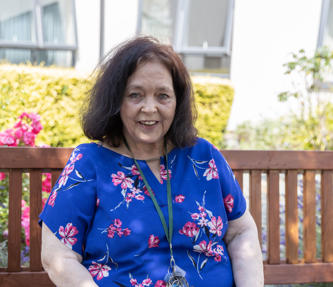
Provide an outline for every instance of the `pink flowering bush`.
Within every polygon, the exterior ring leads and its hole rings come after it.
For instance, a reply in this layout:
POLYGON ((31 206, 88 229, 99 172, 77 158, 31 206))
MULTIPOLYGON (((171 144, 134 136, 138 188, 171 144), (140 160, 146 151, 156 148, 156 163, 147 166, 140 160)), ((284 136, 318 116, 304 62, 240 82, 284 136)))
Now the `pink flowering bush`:
MULTIPOLYGON (((3 146, 11 147, 26 146, 35 147, 35 140, 37 136, 42 129, 43 128, 40 121, 40 116, 34 113, 28 113, 24 112, 19 117, 13 127, 0 132, 0 147, 3 146)), ((21 204, 22 208, 21 215, 21 222, 24 239, 22 242, 23 250, 27 250, 30 245, 30 208, 28 203, 29 201, 29 179, 28 175, 24 173, 22 177, 22 189, 23 191, 21 204)), ((8 205, 8 177, 6 173, 0 171, 0 241, 3 242, 7 239, 8 233, 8 205)), ((51 191, 51 175, 47 173, 42 173, 42 183, 43 205, 44 206, 48 196, 51 191)), ((22 261, 24 264, 24 257, 22 261)))

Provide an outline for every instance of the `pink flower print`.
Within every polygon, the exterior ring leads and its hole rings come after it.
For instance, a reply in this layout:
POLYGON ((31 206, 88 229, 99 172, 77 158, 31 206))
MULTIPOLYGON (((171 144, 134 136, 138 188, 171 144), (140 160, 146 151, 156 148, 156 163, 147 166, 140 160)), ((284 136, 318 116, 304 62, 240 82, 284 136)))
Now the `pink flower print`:
POLYGON ((150 286, 152 284, 152 280, 150 278, 148 278, 144 280, 142 282, 143 287, 144 286, 150 286))
POLYGON ((224 254, 224 250, 223 246, 219 245, 218 244, 214 250, 215 255, 216 254, 223 255, 224 254))
POLYGON ((100 203, 100 199, 98 198, 97 197, 96 203, 96 207, 98 207, 100 203))
POLYGON ((160 240, 159 237, 152 234, 149 236, 148 243, 148 247, 151 248, 159 247, 160 240))
POLYGON ((234 197, 230 194, 228 194, 224 199, 224 205, 226 209, 229 213, 231 213, 234 205, 234 197))
MULTIPOLYGON (((145 194, 149 196, 150 196, 150 194, 146 187, 146 186, 143 187, 144 193, 145 194)), ((154 191, 152 190, 153 195, 155 195, 154 191)))
POLYGON ((119 219, 114 219, 114 223, 110 225, 107 229, 107 236, 110 238, 114 238, 116 234, 120 237, 125 236, 126 236, 130 235, 131 231, 131 230, 127 228, 123 229, 121 228, 122 224, 121 220, 119 219))
POLYGON ((120 184, 122 189, 132 188, 134 186, 132 185, 134 181, 130 178, 127 178, 123 172, 119 171, 118 170, 117 174, 113 174, 111 175, 113 184, 116 186, 120 184))
POLYGON ((212 241, 209 241, 208 245, 204 239, 203 241, 193 247, 195 252, 202 253, 203 253, 207 256, 214 256, 214 253, 212 249, 212 241))
POLYGON ((62 185, 63 187, 67 182, 69 174, 74 170, 74 165, 69 164, 67 165, 66 165, 62 173, 58 183, 59 189, 62 185))
POLYGON ((180 194, 180 195, 175 196, 175 202, 180 203, 182 203, 184 201, 185 197, 185 196, 180 194))
POLYGON ((212 179, 217 179, 219 178, 217 168, 215 164, 214 158, 213 160, 212 158, 209 162, 209 168, 206 169, 203 175, 204 176, 206 177, 207 181, 210 181, 212 179))
POLYGON ((137 279, 131 278, 130 281, 131 285, 133 286, 137 285, 137 279))
POLYGON ((221 262, 221 255, 217 254, 215 254, 214 259, 216 262, 221 262))
POLYGON ((140 177, 138 177, 141 181, 142 179, 142 178, 138 169, 136 165, 134 165, 136 164, 132 165, 131 170, 132 175, 136 175, 134 176, 138 175, 140 177))
POLYGON ((199 214, 197 213, 192 213, 191 216, 192 219, 197 220, 200 218, 199 214))
POLYGON ((81 159, 83 155, 81 153, 77 155, 74 154, 76 153, 72 153, 71 157, 70 158, 70 163, 72 164, 81 159))
POLYGON ((155 284, 154 287, 166 287, 166 282, 162 280, 158 280, 155 284))
POLYGON ((122 226, 122 221, 119 219, 114 219, 114 226, 118 228, 122 226))
POLYGON ((52 206, 53 207, 54 207, 56 196, 57 198, 57 192, 55 189, 50 196, 48 203, 48 205, 52 206))
POLYGON ((79 233, 79 232, 76 227, 71 224, 73 223, 67 223, 67 224, 65 228, 62 226, 59 227, 59 234, 61 237, 61 242, 62 242, 67 246, 72 249, 72 246, 77 243, 77 238, 74 238, 75 235, 79 233))
POLYGON ((109 272, 111 269, 108 265, 104 265, 93 261, 92 264, 93 265, 90 265, 88 269, 93 278, 95 275, 97 280, 101 280, 102 278, 107 277, 109 276, 109 272))
POLYGON ((142 195, 137 195, 136 194, 135 199, 142 201, 146 198, 142 195))
POLYGON ((202 217, 202 218, 199 219, 198 224, 201 228, 202 227, 207 226, 209 222, 208 219, 202 217))
POLYGON ((191 222, 187 222, 179 232, 180 234, 185 235, 189 237, 193 237, 196 236, 199 231, 199 229, 197 225, 195 223, 191 222))
POLYGON ((223 235, 222 234, 221 229, 222 231, 223 225, 222 219, 219 215, 217 219, 216 219, 215 215, 213 218, 212 216, 210 223, 209 221, 208 225, 210 229, 210 233, 215 234, 219 236, 223 235))
POLYGON ((198 208, 200 212, 205 212, 205 208, 203 206, 199 206, 198 208))
MULTIPOLYGON (((163 180, 167 180, 167 170, 166 170, 164 165, 162 165, 164 164, 160 165, 160 171, 161 181, 159 182, 163 183, 163 180)), ((169 177, 171 180, 171 170, 169 170, 169 177)))
POLYGON ((125 228, 124 230, 123 228, 123 235, 126 236, 130 235, 131 231, 129 228, 125 228))

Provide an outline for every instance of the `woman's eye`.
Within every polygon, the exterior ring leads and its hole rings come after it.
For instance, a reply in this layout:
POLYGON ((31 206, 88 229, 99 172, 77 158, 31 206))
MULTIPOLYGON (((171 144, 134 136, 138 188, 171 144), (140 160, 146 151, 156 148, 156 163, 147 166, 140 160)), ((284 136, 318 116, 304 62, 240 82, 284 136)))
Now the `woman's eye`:
POLYGON ((131 93, 127 96, 132 99, 136 99, 140 97, 140 94, 138 93, 131 93))
POLYGON ((169 98, 169 95, 167 94, 160 94, 159 97, 160 99, 164 100, 169 98))

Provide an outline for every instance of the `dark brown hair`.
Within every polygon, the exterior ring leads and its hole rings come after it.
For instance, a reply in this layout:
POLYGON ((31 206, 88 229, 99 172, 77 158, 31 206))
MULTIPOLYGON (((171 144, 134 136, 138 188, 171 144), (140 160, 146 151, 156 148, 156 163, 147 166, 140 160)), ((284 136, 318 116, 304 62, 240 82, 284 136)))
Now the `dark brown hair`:
POLYGON ((194 126, 194 122, 196 115, 192 86, 189 74, 181 59, 174 51, 171 46, 162 44, 152 37, 138 37, 123 43, 112 51, 105 59, 99 67, 96 82, 89 94, 87 104, 82 113, 82 127, 85 134, 89 139, 104 141, 113 146, 119 146, 121 142, 123 134, 123 125, 120 116, 120 109, 128 78, 133 74, 139 63, 157 60, 164 64, 171 74, 177 103, 174 120, 165 137, 177 147, 183 147, 193 145, 196 139, 197 131, 194 126))

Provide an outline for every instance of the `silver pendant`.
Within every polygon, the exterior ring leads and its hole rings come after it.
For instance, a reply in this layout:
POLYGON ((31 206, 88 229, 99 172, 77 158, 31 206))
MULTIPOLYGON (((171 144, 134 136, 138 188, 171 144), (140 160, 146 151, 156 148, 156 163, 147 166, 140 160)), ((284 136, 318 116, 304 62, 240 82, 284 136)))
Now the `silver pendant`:
POLYGON ((166 286, 167 287, 189 287, 189 285, 185 277, 186 272, 176 265, 174 265, 172 269, 173 269, 172 273, 168 272, 169 273, 165 276, 166 286))

